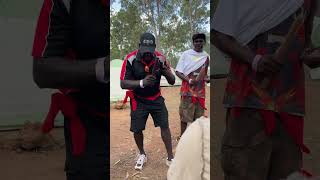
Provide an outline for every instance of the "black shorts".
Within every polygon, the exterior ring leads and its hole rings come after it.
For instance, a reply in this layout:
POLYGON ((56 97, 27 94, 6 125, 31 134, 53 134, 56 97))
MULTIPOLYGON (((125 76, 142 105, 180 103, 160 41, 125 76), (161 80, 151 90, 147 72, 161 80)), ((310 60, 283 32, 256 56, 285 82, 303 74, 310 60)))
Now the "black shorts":
POLYGON ((151 114, 155 127, 166 128, 170 127, 169 126, 168 121, 168 112, 165 104, 164 99, 161 95, 160 97, 153 101, 141 99, 142 98, 136 98, 137 104, 137 109, 133 111, 131 108, 131 124, 130 131, 135 132, 140 132, 145 129, 145 127, 149 114, 151 114))

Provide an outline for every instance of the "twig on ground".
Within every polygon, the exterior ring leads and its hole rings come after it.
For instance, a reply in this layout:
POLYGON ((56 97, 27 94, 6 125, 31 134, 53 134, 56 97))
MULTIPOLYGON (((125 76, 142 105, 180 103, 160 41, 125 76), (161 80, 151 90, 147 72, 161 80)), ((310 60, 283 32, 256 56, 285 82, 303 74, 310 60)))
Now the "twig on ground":
POLYGON ((122 160, 119 159, 118 161, 114 163, 114 166, 120 162, 122 160))

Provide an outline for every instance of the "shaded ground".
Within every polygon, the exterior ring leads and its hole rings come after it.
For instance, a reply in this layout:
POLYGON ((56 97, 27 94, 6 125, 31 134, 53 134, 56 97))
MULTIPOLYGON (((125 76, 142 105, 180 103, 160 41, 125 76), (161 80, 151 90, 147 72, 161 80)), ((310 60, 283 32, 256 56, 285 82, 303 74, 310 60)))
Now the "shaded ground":
MULTIPOLYGON (((148 161, 145 167, 141 172, 134 170, 135 160, 137 153, 137 149, 132 134, 129 130, 130 124, 130 109, 120 110, 111 109, 111 114, 111 179, 120 180, 127 178, 132 179, 147 179, 158 180, 166 179, 166 175, 168 168, 165 164, 166 154, 165 148, 160 135, 160 129, 154 127, 151 117, 150 116, 147 122, 147 126, 144 132, 144 143, 146 152, 148 157, 148 161)), ((178 110, 180 97, 179 96, 179 87, 162 88, 162 93, 166 100, 165 102, 169 112, 169 119, 174 149, 177 144, 176 138, 179 136, 180 130, 180 124, 178 110)), ((207 94, 209 97, 209 87, 207 87, 207 94)), ((209 98, 206 105, 209 106, 209 98)))
POLYGON ((15 147, 18 139, 17 131, 11 132, 1 132, 0 137, 0 159, 1 179, 6 180, 17 180, 21 179, 26 180, 65 180, 64 169, 64 165, 65 155, 63 141, 63 128, 52 130, 52 134, 54 138, 54 143, 49 145, 47 148, 39 150, 29 151, 31 152, 20 151, 15 147))

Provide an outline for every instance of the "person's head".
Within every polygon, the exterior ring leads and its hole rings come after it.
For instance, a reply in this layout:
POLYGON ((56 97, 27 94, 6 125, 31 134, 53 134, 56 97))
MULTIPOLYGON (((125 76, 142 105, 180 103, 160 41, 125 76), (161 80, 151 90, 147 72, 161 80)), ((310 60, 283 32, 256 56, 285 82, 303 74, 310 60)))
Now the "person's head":
POLYGON ((198 52, 202 52, 203 50, 203 46, 205 45, 206 41, 206 37, 204 33, 195 33, 192 37, 193 44, 194 50, 198 52))
POLYGON ((150 33, 143 33, 140 38, 139 48, 139 52, 141 56, 145 61, 149 61, 152 60, 155 50, 156 46, 155 41, 155 37, 150 33))

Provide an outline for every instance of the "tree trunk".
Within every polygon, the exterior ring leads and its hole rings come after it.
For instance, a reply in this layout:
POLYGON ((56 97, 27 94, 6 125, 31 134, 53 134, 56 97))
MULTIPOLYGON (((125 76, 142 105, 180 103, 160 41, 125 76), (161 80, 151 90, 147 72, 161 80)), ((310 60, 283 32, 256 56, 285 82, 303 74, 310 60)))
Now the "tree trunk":
POLYGON ((160 41, 161 35, 161 29, 162 19, 160 13, 161 0, 157 0, 157 17, 158 21, 157 21, 156 25, 158 28, 158 32, 155 34, 159 34, 157 35, 158 37, 156 39, 157 44, 157 48, 160 49, 161 47, 160 41))
POLYGON ((192 15, 193 17, 192 12, 192 0, 189 0, 189 10, 190 24, 190 29, 191 37, 194 32, 193 25, 193 20, 192 15))
MULTIPOLYGON (((159 13, 157 18, 156 16, 155 18, 155 13, 154 8, 152 2, 153 1, 146 1, 144 2, 149 3, 145 5, 147 6, 147 10, 145 14, 146 14, 148 18, 151 22, 152 29, 155 35, 157 48, 158 50, 161 46, 160 41, 160 34, 159 17, 159 13)), ((160 0, 157 0, 157 12, 160 12, 160 0)))

